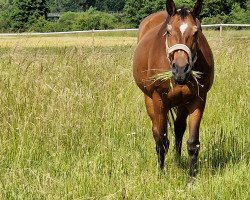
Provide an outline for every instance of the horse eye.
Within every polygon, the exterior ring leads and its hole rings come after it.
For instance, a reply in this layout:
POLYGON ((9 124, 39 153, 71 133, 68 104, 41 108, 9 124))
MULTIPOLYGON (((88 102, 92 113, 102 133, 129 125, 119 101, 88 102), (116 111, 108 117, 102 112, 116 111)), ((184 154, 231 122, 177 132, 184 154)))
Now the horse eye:
POLYGON ((198 30, 197 26, 194 26, 193 29, 193 35, 196 36, 198 32, 198 30))
POLYGON ((168 30, 167 29, 166 33, 169 37, 171 34, 172 33, 168 30))
POLYGON ((168 24, 166 29, 166 33, 168 36, 171 35, 170 30, 171 32, 172 26, 168 24))

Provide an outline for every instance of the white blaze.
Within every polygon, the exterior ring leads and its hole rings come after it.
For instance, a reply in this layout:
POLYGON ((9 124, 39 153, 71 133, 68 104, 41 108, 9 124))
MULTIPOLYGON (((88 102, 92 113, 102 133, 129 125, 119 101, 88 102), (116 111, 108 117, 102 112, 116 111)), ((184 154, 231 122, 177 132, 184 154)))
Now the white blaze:
POLYGON ((180 30, 182 34, 183 35, 188 26, 187 23, 183 23, 180 27, 180 30))

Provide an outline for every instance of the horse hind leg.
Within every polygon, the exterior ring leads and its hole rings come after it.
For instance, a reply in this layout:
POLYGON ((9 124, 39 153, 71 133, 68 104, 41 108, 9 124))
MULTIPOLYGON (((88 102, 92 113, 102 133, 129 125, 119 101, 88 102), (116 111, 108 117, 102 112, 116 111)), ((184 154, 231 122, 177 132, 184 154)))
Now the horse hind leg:
POLYGON ((177 109, 177 114, 174 124, 175 142, 175 160, 174 160, 176 164, 180 164, 181 153, 182 145, 183 136, 186 129, 187 124, 186 121, 188 114, 188 110, 183 106, 179 106, 177 109))
POLYGON ((167 121, 166 112, 164 111, 162 102, 160 99, 159 95, 153 95, 153 99, 145 95, 145 101, 147 112, 151 119, 152 123, 152 130, 156 145, 156 151, 158 158, 158 163, 161 170, 163 170, 164 166, 165 156, 169 148, 169 141, 167 137, 167 121))

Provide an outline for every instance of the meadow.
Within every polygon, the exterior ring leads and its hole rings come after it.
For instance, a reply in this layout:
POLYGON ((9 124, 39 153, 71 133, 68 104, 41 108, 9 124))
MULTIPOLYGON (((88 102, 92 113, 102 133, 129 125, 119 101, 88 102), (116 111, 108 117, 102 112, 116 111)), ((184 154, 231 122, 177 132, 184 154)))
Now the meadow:
POLYGON ((205 31, 214 54, 215 62, 215 82, 209 94, 206 108, 200 130, 201 149, 199 159, 199 170, 196 182, 191 188, 186 186, 188 159, 185 142, 189 134, 185 133, 182 159, 183 167, 176 167, 173 162, 173 150, 174 137, 170 128, 168 135, 171 145, 167 156, 165 174, 160 174, 157 167, 154 142, 151 131, 151 125, 145 109, 143 95, 134 83, 132 75, 132 58, 136 43, 135 34, 89 35, 38 37, 0 37, 0 199, 140 199, 235 199, 250 200, 250 141, 249 137, 250 129, 250 61, 250 30, 224 32, 221 39, 217 31, 205 31))

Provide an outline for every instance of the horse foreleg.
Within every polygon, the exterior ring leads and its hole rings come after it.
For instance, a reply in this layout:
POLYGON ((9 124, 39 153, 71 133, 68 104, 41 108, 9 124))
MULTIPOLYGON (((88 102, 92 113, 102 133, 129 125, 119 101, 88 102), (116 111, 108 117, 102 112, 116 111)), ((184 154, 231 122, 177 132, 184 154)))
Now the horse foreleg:
POLYGON ((186 129, 186 121, 188 114, 188 110, 183 106, 179 106, 177 109, 177 115, 176 119, 174 123, 175 143, 175 160, 176 164, 179 164, 180 162, 181 153, 182 145, 182 141, 184 133, 186 129))
POLYGON ((191 182, 193 181, 193 177, 195 177, 197 172, 197 162, 200 144, 199 139, 199 129, 201 120, 205 105, 205 98, 202 99, 202 100, 199 98, 197 98, 192 104, 188 105, 189 115, 189 138, 187 142, 187 148, 190 160, 189 167, 189 182, 191 182))
POLYGON ((160 169, 163 169, 164 167, 165 156, 168 150, 169 146, 169 141, 167 138, 167 115, 166 117, 167 112, 165 108, 164 107, 163 103, 159 94, 155 92, 152 96, 152 99, 146 96, 145 95, 145 100, 147 111, 152 121, 152 130, 156 145, 156 152, 158 157, 158 161, 160 169))

